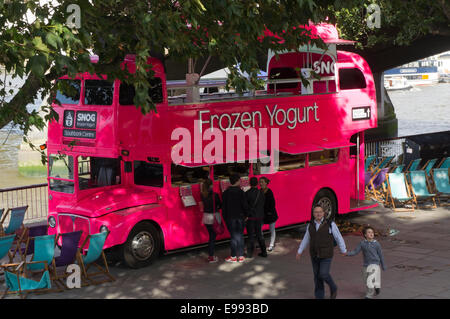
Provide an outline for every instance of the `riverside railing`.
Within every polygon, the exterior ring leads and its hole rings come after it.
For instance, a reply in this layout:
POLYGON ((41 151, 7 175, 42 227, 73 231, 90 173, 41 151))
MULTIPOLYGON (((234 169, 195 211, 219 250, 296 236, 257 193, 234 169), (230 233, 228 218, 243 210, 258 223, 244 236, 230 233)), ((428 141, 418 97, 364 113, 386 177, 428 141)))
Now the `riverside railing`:
POLYGON ((39 184, 17 187, 0 189, 0 208, 4 208, 5 212, 9 208, 29 205, 25 217, 25 222, 34 222, 46 220, 48 211, 48 185, 46 184, 39 184))

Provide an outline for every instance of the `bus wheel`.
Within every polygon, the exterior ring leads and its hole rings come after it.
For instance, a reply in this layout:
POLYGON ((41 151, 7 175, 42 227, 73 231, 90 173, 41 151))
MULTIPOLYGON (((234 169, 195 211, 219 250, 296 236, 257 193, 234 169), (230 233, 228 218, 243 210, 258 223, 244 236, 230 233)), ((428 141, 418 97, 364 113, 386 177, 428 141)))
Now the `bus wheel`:
POLYGON ((337 213, 337 203, 334 195, 333 192, 327 189, 321 189, 317 194, 314 199, 313 204, 313 208, 317 205, 321 206, 323 209, 325 213, 325 219, 331 220, 335 220, 334 219, 337 213))
POLYGON ((147 222, 145 222, 137 225, 133 228, 128 237, 126 242, 123 246, 123 258, 126 265, 131 268, 141 268, 150 264, 159 255, 161 244, 158 232, 153 225, 147 222))

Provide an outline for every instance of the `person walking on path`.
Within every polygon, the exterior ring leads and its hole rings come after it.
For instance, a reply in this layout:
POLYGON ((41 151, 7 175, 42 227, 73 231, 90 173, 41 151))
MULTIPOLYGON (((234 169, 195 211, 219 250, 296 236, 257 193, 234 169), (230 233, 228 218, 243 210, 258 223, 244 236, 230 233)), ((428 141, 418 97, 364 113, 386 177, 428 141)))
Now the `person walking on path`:
POLYGON ((260 186, 263 191, 265 196, 264 209, 264 224, 269 224, 270 234, 271 234, 269 247, 268 250, 270 252, 272 251, 275 245, 276 233, 275 227, 275 223, 278 218, 278 216, 275 205, 275 199, 272 190, 268 188, 269 179, 265 177, 261 177, 259 180, 260 186))
POLYGON ((368 226, 363 229, 363 234, 364 238, 353 251, 347 252, 346 256, 356 256, 361 250, 363 254, 363 279, 366 286, 366 299, 371 299, 380 293, 381 283, 381 276, 380 265, 384 272, 386 269, 380 243, 374 239, 375 235, 373 227, 368 226))
POLYGON ((335 299, 337 295, 337 287, 330 274, 330 269, 333 255, 334 245, 334 240, 336 241, 342 254, 347 254, 345 243, 336 224, 333 222, 324 219, 324 209, 320 206, 315 206, 313 210, 313 221, 309 223, 307 230, 297 252, 296 259, 299 260, 305 248, 309 244, 311 260, 313 269, 314 276, 315 290, 314 289, 316 299, 323 299, 325 294, 324 282, 326 282, 330 289, 330 298, 335 299))
POLYGON ((253 254, 255 245, 255 236, 257 240, 262 251, 258 255, 262 257, 267 257, 266 247, 262 231, 262 226, 264 215, 264 208, 265 196, 262 190, 258 189, 258 180, 255 176, 250 179, 250 185, 251 187, 246 193, 247 200, 249 208, 249 212, 247 221, 246 225, 248 237, 247 248, 247 258, 253 258, 253 254))
POLYGON ((214 193, 212 188, 213 184, 210 179, 206 179, 202 185, 201 196, 203 207, 203 223, 207 229, 209 234, 208 253, 209 253, 208 262, 213 263, 218 261, 218 257, 214 255, 215 245, 216 233, 213 226, 215 218, 220 218, 220 213, 221 203, 219 195, 216 193, 214 193))
POLYGON ((240 187, 240 177, 236 174, 230 175, 230 186, 225 190, 222 197, 223 201, 222 208, 223 217, 225 221, 231 237, 231 255, 224 261, 231 262, 241 262, 245 261, 244 252, 244 239, 243 235, 244 229, 244 221, 248 214, 248 205, 245 193, 240 187))

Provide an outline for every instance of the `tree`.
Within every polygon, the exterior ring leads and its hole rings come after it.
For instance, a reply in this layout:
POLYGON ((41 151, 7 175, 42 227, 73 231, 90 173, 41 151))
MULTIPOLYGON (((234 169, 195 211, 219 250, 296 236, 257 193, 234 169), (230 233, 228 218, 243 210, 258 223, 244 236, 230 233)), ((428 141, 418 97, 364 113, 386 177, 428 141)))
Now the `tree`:
MULTIPOLYGON (((270 49, 293 49, 310 40, 308 30, 296 28, 311 21, 323 20, 318 6, 326 7, 317 0, 288 1, 284 0, 247 1, 233 0, 150 1, 134 0, 125 1, 109 0, 54 0, 40 6, 39 0, 17 1, 0 0, 0 63, 10 75, 27 79, 17 93, 7 92, 8 83, 0 79, 0 128, 11 122, 19 126, 26 134, 33 127, 42 128, 45 124, 35 111, 27 111, 26 106, 39 94, 43 97, 51 96, 61 84, 54 81, 64 74, 74 77, 77 73, 87 71, 120 79, 136 87, 135 103, 145 113, 155 108, 148 94, 148 83, 146 59, 150 54, 165 60, 185 61, 188 57, 200 61, 215 60, 232 71, 228 84, 239 91, 257 85, 256 76, 259 69, 258 59, 270 49), (128 53, 136 54, 136 73, 130 74, 119 66, 128 53), (283 34, 283 43, 272 37, 261 37, 266 27, 276 34, 283 34), (242 78, 235 66, 239 61, 241 70, 251 75, 250 82, 242 78), (93 65, 89 60, 90 52, 99 55, 99 63, 93 65), (14 95, 8 102, 4 97, 9 93, 14 95), (71 23, 74 18, 79 25, 71 23)), ((50 107, 46 105, 46 121, 56 116, 50 107)), ((320 40, 311 40, 318 45, 324 45, 320 40)))

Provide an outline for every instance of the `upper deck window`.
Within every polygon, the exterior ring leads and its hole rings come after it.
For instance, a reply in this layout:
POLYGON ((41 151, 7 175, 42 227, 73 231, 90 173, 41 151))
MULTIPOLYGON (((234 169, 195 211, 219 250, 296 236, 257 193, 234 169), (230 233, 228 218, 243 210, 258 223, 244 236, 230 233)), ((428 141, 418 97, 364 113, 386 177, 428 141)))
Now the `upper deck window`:
MULTIPOLYGON (((276 79, 290 79, 299 78, 297 71, 293 68, 283 67, 285 68, 273 68, 270 70, 269 79, 275 80, 276 79)), ((292 83, 277 83, 276 88, 279 89, 294 89, 298 87, 299 86, 299 82, 296 82, 292 83)), ((268 88, 274 90, 274 84, 270 84, 268 88)))
MULTIPOLYGON (((123 82, 120 84, 119 97, 119 105, 134 105, 135 89, 133 85, 130 85, 123 82)), ((150 97, 154 103, 162 103, 163 101, 162 79, 158 77, 149 80, 150 87, 148 93, 150 97)))
POLYGON ((104 80, 85 80, 85 105, 112 105, 113 99, 113 82, 104 80))
POLYGON ((366 88, 366 83, 365 78, 362 72, 357 68, 341 68, 343 69, 339 69, 339 80, 340 88, 341 90, 356 89, 361 89, 366 88))
POLYGON ((79 103, 81 87, 81 81, 79 80, 72 80, 65 79, 61 80, 58 80, 58 86, 61 88, 57 90, 55 99, 61 103, 62 104, 77 104, 79 103))

